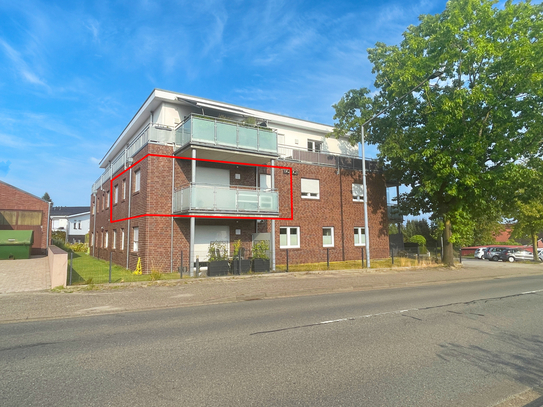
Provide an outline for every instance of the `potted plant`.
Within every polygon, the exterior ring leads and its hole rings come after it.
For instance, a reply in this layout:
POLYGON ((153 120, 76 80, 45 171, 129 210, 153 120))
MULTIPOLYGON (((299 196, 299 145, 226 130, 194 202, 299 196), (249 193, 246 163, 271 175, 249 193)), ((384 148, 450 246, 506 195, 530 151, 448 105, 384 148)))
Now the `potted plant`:
POLYGON ((216 276, 227 275, 229 270, 228 253, 227 246, 227 242, 215 241, 210 243, 208 251, 208 267, 207 276, 216 276))
POLYGON ((233 243, 234 251, 233 258, 231 264, 231 270, 232 274, 237 274, 244 273, 248 273, 251 269, 251 261, 248 259, 244 259, 244 250, 241 246, 241 240, 238 240, 233 243), (241 270, 239 269, 241 265, 241 270))
POLYGON ((252 250, 253 258, 253 264, 252 268, 254 272, 269 272, 270 270, 269 248, 269 244, 267 240, 254 241, 252 250))

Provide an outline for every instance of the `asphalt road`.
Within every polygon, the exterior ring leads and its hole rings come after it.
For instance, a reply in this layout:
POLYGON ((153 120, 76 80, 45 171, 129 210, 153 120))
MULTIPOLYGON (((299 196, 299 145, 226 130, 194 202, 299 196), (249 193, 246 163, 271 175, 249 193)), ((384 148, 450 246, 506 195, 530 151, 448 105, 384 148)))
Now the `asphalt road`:
POLYGON ((543 383, 543 327, 540 314, 543 300, 543 276, 524 277, 431 286, 245 302, 196 307, 0 325, 0 406, 178 406, 493 406, 515 394, 543 383))

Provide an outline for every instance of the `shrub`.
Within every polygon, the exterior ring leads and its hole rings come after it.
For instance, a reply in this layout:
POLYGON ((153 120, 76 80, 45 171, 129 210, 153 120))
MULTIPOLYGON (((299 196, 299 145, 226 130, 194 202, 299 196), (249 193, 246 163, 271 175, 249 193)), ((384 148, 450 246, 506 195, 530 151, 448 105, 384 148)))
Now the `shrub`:
POLYGON ((269 246, 268 241, 264 240, 258 240, 253 243, 252 252, 252 257, 256 259, 270 259, 267 255, 268 249, 269 251, 269 246))
POLYGON ((227 242, 219 241, 210 242, 208 253, 209 261, 213 261, 228 260, 228 253, 227 242))

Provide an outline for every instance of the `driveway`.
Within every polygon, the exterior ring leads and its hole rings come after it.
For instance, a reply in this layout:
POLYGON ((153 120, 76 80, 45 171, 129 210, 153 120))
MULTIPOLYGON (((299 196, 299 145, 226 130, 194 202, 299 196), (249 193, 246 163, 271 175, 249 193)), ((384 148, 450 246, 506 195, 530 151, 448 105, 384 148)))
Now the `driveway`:
POLYGON ((32 256, 31 259, 5 260, 0 260, 0 294, 16 292, 48 290, 51 286, 49 269, 49 265, 47 256, 32 256))

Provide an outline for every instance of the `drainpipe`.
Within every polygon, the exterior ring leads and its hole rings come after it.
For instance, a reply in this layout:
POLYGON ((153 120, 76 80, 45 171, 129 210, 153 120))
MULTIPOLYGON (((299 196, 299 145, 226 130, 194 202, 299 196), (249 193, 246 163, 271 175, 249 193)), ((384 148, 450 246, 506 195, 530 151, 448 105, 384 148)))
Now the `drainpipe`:
MULTIPOLYGON (((271 236, 270 240, 271 262, 272 262, 271 267, 272 271, 275 272, 276 268, 275 244, 275 219, 272 219, 271 224, 271 236)), ((271 189, 274 190, 275 188, 275 168, 273 167, 275 164, 275 160, 271 160, 271 166, 272 164, 271 173, 271 189)))
MULTIPOLYGON (((173 251, 174 229, 174 219, 172 215, 171 220, 171 236, 170 259, 170 273, 174 272, 173 271, 173 251)), ((175 190, 174 191, 175 181, 175 158, 172 158, 172 198, 171 202, 172 206, 171 211, 173 215, 175 195, 174 196, 175 190)), ((172 157, 175 151, 175 142, 172 148, 172 157)))
MULTIPOLYGON (((189 257, 190 277, 195 277, 196 270, 193 267, 193 263, 195 260, 194 246, 195 240, 195 218, 191 216, 190 221, 190 234, 189 253, 189 257)), ((192 149, 192 156, 193 160, 191 160, 191 195, 190 199, 192 200, 192 195, 193 193, 192 188, 195 184, 196 180, 196 149, 192 149)), ((190 208, 192 208, 192 201, 191 203, 190 208)))
POLYGON ((95 256, 96 236, 96 227, 97 207, 97 200, 96 196, 97 196, 96 192, 94 192, 94 200, 93 221, 93 240, 92 244, 93 248, 93 252, 92 254, 94 258, 95 256))
POLYGON ((133 170, 131 169, 130 168, 129 175, 128 196, 128 218, 129 218, 127 222, 127 231, 126 250, 127 254, 126 255, 126 268, 129 269, 129 264, 130 244, 130 236, 131 218, 130 220, 131 214, 131 200, 132 190, 131 186, 132 174, 133 170))

